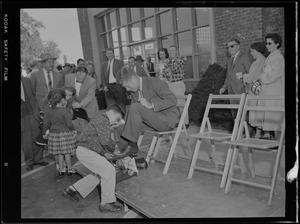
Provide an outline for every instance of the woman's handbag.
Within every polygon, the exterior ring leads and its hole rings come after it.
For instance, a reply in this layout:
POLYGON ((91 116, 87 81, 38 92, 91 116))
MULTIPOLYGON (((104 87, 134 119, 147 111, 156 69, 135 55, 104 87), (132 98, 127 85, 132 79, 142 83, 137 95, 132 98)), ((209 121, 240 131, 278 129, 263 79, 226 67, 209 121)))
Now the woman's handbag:
POLYGON ((260 94, 261 84, 260 80, 255 81, 253 84, 252 84, 250 88, 253 94, 255 95, 259 95, 260 94))

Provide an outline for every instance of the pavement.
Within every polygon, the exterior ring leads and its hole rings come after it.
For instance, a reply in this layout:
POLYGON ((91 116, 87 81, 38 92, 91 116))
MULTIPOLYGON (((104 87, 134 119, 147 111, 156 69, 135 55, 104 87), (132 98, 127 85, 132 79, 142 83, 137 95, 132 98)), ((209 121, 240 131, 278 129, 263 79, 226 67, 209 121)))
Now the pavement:
MULTIPOLYGON (((70 176, 65 175, 62 179, 58 179, 58 173, 56 170, 53 155, 48 155, 45 151, 45 161, 50 162, 49 166, 43 167, 39 166, 35 166, 33 170, 28 172, 25 168, 24 158, 22 154, 21 175, 21 218, 102 218, 146 218, 131 207, 118 213, 100 213, 98 209, 100 198, 99 189, 95 190, 84 199, 77 202, 71 201, 66 199, 61 196, 62 191, 82 177, 77 174, 70 176)), ((283 155, 279 171, 279 179, 278 179, 274 198, 271 207, 267 207, 267 202, 262 203, 265 208, 260 210, 259 216, 276 217, 285 217, 285 185, 284 178, 280 178, 285 174, 284 156, 283 155)), ((274 154, 270 152, 266 153, 254 153, 255 168, 258 173, 267 176, 270 174, 273 164, 274 154)), ((267 191, 262 190, 250 187, 242 187, 248 191, 251 191, 250 197, 256 197, 256 200, 265 200, 268 195, 267 191)), ((180 138, 176 148, 177 156, 184 155, 183 150, 186 146, 185 138, 180 138)), ((216 144, 217 160, 224 160, 225 153, 224 146, 220 144, 216 144)), ((203 159, 208 161, 208 157, 207 150, 210 144, 204 143, 202 148, 200 149, 199 158, 203 159)), ((151 140, 151 135, 145 135, 141 150, 146 152, 151 140)), ((201 176, 201 181, 205 181, 207 177, 207 183, 212 183, 217 180, 210 180, 215 176, 210 174, 201 176)), ((191 134, 199 132, 199 127, 191 124, 187 132, 191 134)), ((256 217, 255 211, 257 210, 248 204, 247 213, 256 217), (254 213, 251 212, 252 207, 254 213)), ((196 139, 190 139, 190 143, 192 151, 194 150, 196 139)), ((72 158, 72 165, 78 161, 75 154, 72 158)), ((169 143, 166 141, 161 148, 167 147, 169 143)), ((195 178, 199 177, 199 171, 195 171, 195 178)), ((244 155, 246 164, 248 163, 247 159, 247 155, 244 155)), ((216 177, 218 181, 220 177, 216 177)), ((241 195, 245 193, 240 192, 241 195)))

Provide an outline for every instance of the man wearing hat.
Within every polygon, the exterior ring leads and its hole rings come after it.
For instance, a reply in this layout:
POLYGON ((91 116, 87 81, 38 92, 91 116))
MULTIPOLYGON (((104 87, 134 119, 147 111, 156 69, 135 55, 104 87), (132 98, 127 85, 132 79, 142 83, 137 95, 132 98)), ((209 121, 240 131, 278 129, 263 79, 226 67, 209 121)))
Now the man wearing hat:
POLYGON ((32 73, 30 78, 32 83, 34 93, 36 97, 39 111, 44 111, 45 106, 44 101, 45 103, 45 98, 51 89, 60 88, 63 86, 63 78, 61 74, 53 70, 54 68, 54 61, 57 58, 53 56, 49 53, 45 53, 41 55, 41 60, 43 67, 41 70, 32 73))
POLYGON ((147 69, 146 68, 146 64, 145 66, 144 61, 141 55, 137 55, 135 59, 137 67, 139 67, 144 70, 147 76, 144 77, 150 77, 150 75, 147 69))
POLYGON ((138 76, 143 77, 148 77, 147 73, 146 72, 143 67, 142 67, 138 65, 137 66, 137 62, 135 58, 131 56, 131 57, 128 58, 129 68, 133 70, 138 76))

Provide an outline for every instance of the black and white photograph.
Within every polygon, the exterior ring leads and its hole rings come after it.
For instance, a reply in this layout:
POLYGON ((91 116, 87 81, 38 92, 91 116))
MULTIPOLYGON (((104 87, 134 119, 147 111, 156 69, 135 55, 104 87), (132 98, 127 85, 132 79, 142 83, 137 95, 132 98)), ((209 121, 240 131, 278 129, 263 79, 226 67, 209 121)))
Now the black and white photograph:
POLYGON ((295 223, 299 222, 298 211, 298 66, 298 7, 296 2, 246 2, 156 1, 138 4, 126 2, 115 3, 87 2, 69 3, 1 2, 1 74, 1 154, 2 165, 1 178, 1 210, 3 223, 48 222, 144 222, 149 221, 165 223, 214 222, 239 223, 281 221, 295 223), (21 88, 16 86, 20 76, 21 88))

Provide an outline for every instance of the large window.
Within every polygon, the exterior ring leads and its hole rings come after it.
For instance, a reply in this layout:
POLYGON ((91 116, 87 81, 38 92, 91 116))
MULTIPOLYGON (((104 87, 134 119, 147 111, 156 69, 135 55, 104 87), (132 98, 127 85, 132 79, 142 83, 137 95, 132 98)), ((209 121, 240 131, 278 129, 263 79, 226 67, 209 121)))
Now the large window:
POLYGON ((210 21, 212 10, 211 8, 183 8, 119 8, 107 9, 100 14, 97 20, 97 30, 99 33, 99 45, 102 53, 101 60, 106 60, 105 51, 108 47, 114 48, 115 53, 115 57, 120 59, 127 63, 128 57, 133 56, 140 55, 144 58, 149 55, 157 61, 157 49, 163 47, 169 49, 171 45, 175 45, 178 49, 179 55, 187 58, 185 65, 185 76, 186 80, 196 80, 202 77, 203 73, 207 70, 209 64, 214 63, 215 52, 212 52, 214 48, 214 36, 212 20, 210 21))

